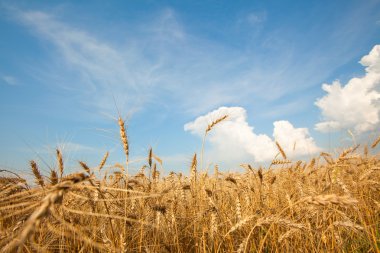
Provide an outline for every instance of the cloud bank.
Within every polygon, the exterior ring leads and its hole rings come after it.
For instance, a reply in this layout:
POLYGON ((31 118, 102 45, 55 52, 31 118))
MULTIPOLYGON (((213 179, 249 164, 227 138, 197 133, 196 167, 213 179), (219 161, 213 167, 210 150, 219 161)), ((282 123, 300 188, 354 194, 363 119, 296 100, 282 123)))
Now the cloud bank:
POLYGON ((273 137, 263 134, 258 134, 254 132, 254 128, 247 123, 247 114, 245 109, 241 107, 221 107, 217 109, 195 119, 195 120, 184 125, 184 130, 203 138, 205 130, 210 123, 220 117, 227 114, 229 116, 227 120, 220 123, 211 131, 207 137, 208 142, 211 144, 211 151, 209 151, 210 160, 215 162, 232 161, 254 160, 256 162, 263 162, 272 160, 278 152, 275 142, 277 140, 281 145, 289 157, 301 156, 315 153, 320 151, 306 128, 295 128, 289 121, 278 121, 274 122, 273 137))
POLYGON ((322 132, 334 131, 344 129, 354 129, 357 133, 361 133, 375 129, 379 122, 380 103, 379 102, 380 95, 379 91, 380 79, 380 45, 376 45, 369 54, 363 57, 360 62, 365 67, 365 75, 362 77, 357 77, 350 79, 344 86, 338 81, 334 81, 331 85, 327 84, 322 84, 322 89, 328 93, 325 96, 317 100, 315 103, 321 110, 323 118, 322 122, 316 124, 315 128, 322 132))

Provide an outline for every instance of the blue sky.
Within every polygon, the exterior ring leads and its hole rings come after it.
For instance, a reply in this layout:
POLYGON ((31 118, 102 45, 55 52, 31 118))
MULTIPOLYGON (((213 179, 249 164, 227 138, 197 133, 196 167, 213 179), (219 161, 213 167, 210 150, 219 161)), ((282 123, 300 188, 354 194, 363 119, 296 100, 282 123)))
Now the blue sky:
POLYGON ((209 135, 206 147, 205 163, 210 166, 216 163, 227 169, 244 162, 260 164, 274 156, 274 141, 278 140, 295 157, 310 157, 323 150, 331 151, 352 143, 347 130, 351 131, 359 142, 377 137, 379 107, 378 103, 380 35, 380 1, 108 1, 65 1, 0 1, 0 107, 2 118, 0 128, 0 166, 17 171, 26 170, 30 159, 44 160, 47 165, 54 166, 54 147, 62 147, 68 165, 74 170, 78 160, 84 160, 95 166, 106 151, 110 151, 110 162, 123 161, 123 153, 118 137, 117 119, 118 110, 127 123, 132 158, 138 163, 152 145, 157 155, 163 158, 165 170, 187 170, 192 154, 200 151, 202 130, 211 121, 225 113, 231 114, 231 118, 209 135), (298 149, 292 149, 294 143, 298 143, 298 149))

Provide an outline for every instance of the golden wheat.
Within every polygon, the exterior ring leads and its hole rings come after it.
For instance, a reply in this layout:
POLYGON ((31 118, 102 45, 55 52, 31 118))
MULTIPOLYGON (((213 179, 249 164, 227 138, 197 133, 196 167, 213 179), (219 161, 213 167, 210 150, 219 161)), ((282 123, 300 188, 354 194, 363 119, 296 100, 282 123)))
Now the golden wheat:
MULTIPOLYGON (((127 163, 137 174, 125 174, 125 165, 107 163, 107 169, 102 170, 109 154, 105 154, 98 167, 97 174, 84 162, 79 163, 85 173, 63 176, 63 155, 57 150, 57 168, 51 170, 46 182, 34 160, 30 163, 37 185, 28 187, 25 181, 2 177, 0 181, 0 248, 6 252, 119 252, 286 252, 379 252, 380 228, 380 183, 379 156, 365 151, 363 155, 357 154, 357 146, 345 149, 336 157, 325 152, 309 161, 290 161, 283 153, 281 161, 274 159, 267 169, 263 166, 254 167, 248 163, 241 164, 242 172, 227 172, 215 165, 213 174, 198 169, 197 155, 193 156, 190 171, 185 174, 172 172, 167 175, 163 172, 162 160, 150 149, 143 166, 133 167, 125 148, 126 134, 123 120, 119 126, 127 163)), ((219 122, 215 121, 207 127, 213 128, 219 122)))

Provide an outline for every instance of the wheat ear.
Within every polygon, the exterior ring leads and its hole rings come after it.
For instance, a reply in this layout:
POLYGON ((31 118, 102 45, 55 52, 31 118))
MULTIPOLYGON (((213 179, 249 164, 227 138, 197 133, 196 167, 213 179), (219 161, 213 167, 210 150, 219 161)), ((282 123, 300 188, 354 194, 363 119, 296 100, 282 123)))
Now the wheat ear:
POLYGON ((120 130, 120 135, 123 146, 124 151, 126 156, 126 161, 128 165, 129 159, 129 145, 127 136, 125 126, 125 122, 119 116, 118 121, 118 122, 120 130))
POLYGON ((58 167, 60 175, 60 179, 62 179, 63 174, 64 166, 62 155, 62 154, 59 149, 56 149, 56 153, 57 157, 58 167))
POLYGON ((41 204, 31 215, 25 223, 24 227, 18 237, 13 240, 4 248, 4 252, 13 252, 17 248, 24 244, 25 242, 33 232, 37 223, 44 217, 48 215, 52 206, 57 203, 61 203, 64 193, 68 190, 75 184, 83 181, 89 177, 81 173, 79 174, 75 174, 68 178, 63 180, 62 182, 55 186, 53 191, 48 194, 41 202, 41 204))
POLYGON ((379 144, 380 140, 380 135, 373 143, 371 146, 372 150, 373 149, 379 144))
POLYGON ((55 170, 51 170, 50 175, 50 179, 49 177, 51 185, 56 185, 58 182, 58 176, 56 171, 55 170))
POLYGON ((90 175, 91 172, 90 169, 86 163, 82 161, 79 161, 79 163, 84 170, 90 175))
POLYGON ((37 165, 35 161, 31 160, 33 161, 30 161, 31 168, 36 180, 36 183, 40 185, 41 187, 45 187, 44 180, 40 171, 39 170, 37 165))
POLYGON ((203 165, 204 147, 207 133, 213 129, 216 125, 225 120, 229 117, 228 116, 227 114, 225 115, 220 117, 214 121, 209 124, 206 129, 203 138, 201 152, 200 164, 201 170, 203 169, 203 165))
POLYGON ((282 156, 284 160, 287 160, 287 158, 286 154, 280 144, 276 141, 277 142, 275 142, 278 149, 282 156))
POLYGON ((228 117, 228 115, 224 115, 210 123, 207 127, 205 132, 207 133, 212 130, 213 126, 214 127, 221 122, 227 119, 228 117))
POLYGON ((324 205, 332 204, 344 206, 349 205, 354 205, 358 203, 358 201, 350 196, 348 195, 343 196, 339 196, 335 194, 330 194, 328 195, 308 196, 303 199, 303 201, 310 204, 319 205, 326 206, 324 205))
POLYGON ((99 166, 98 170, 100 171, 104 166, 109 155, 109 151, 108 153, 107 151, 100 163, 99 166))
POLYGON ((197 157, 196 153, 195 153, 192 160, 191 169, 191 182, 196 182, 197 178, 196 180, 197 174, 197 157))

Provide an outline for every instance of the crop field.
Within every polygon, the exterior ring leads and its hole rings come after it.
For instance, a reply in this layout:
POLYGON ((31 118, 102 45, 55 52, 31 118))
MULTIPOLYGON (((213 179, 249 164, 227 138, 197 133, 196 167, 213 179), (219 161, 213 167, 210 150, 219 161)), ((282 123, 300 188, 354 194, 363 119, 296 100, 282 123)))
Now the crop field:
MULTIPOLYGON (((67 175, 61 150, 56 150, 57 166, 47 175, 42 175, 38 162, 30 161, 30 167, 35 177, 35 184, 31 184, 22 178, 7 176, 0 177, 0 247, 3 252, 296 252, 380 252, 380 157, 373 154, 380 138, 371 143, 346 148, 337 155, 322 153, 309 161, 290 161, 281 147, 281 143, 277 143, 278 155, 267 168, 241 164, 242 173, 225 173, 216 166, 207 170, 201 166, 203 153, 195 154, 187 173, 162 173, 162 160, 150 148, 145 164, 137 174, 129 174, 129 144, 123 120, 119 119, 120 137, 126 160, 119 164, 107 164, 108 153, 99 158, 99 165, 94 165, 78 162, 83 171, 67 175)), ((205 136, 228 117, 227 115, 211 123, 205 130, 205 136)))

